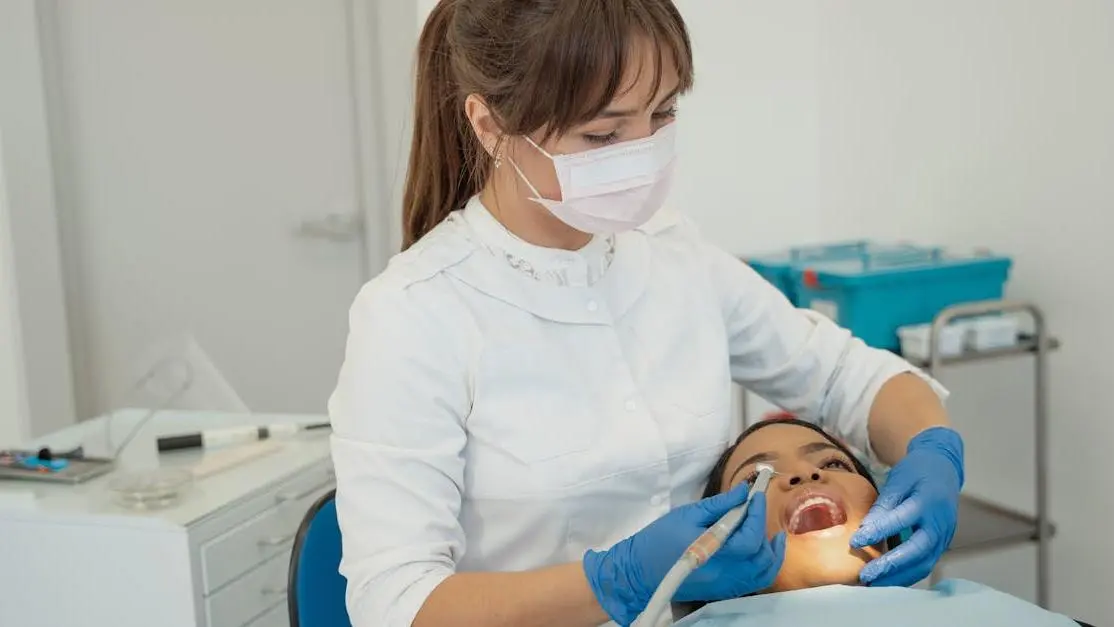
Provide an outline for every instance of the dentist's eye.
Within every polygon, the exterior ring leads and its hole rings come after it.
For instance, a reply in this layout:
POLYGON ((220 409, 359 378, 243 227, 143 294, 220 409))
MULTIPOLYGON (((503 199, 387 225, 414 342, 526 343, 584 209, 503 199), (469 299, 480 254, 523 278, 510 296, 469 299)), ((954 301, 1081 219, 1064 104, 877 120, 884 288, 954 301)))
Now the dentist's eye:
POLYGON ((605 135, 593 134, 586 134, 583 136, 585 140, 592 144, 603 145, 611 144, 617 140, 618 136, 617 132, 614 131, 605 135))
POLYGON ((655 112, 652 117, 656 120, 671 120, 677 118, 678 109, 676 105, 664 110, 655 112))

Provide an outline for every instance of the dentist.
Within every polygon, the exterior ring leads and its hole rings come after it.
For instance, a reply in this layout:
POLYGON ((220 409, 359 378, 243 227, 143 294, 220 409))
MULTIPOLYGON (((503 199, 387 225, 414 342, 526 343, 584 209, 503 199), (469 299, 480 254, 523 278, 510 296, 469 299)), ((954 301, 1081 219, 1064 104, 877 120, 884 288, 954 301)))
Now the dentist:
MULTIPOLYGON (((943 389, 893 354, 872 349, 823 317, 797 309, 747 267, 703 239, 683 214, 663 209, 676 161, 677 100, 693 83, 692 55, 686 27, 671 0, 441 0, 428 19, 419 41, 414 129, 404 204, 405 250, 355 297, 347 353, 329 407, 349 613, 355 626, 585 626, 632 622, 683 549, 722 514, 745 499, 747 487, 695 502, 709 471, 734 436, 729 402, 733 380, 787 410, 824 426, 895 468, 853 543, 870 546, 903 529, 914 530, 909 540, 864 568, 862 581, 879 585, 909 585, 928 574, 952 538, 963 475, 962 440, 948 425, 943 389)), ((754 593, 770 585, 780 567, 786 539, 765 536, 765 500, 758 496, 747 519, 719 554, 690 577, 675 599, 711 601, 754 593)))

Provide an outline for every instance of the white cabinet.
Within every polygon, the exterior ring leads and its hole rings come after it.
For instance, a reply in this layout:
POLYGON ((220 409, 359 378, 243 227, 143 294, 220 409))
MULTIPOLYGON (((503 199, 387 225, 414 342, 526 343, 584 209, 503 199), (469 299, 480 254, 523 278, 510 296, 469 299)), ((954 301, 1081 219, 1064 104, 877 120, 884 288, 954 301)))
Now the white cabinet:
POLYGON ((303 516, 313 502, 333 486, 329 467, 322 463, 289 476, 267 488, 262 493, 188 529, 191 562, 196 562, 201 576, 193 585, 195 602, 204 602, 203 619, 196 624, 208 627, 242 627, 280 605, 285 612, 288 567, 293 539, 303 516))
MULTIPOLYGON (((301 519, 314 501, 333 487, 327 432, 283 441, 279 450, 196 482, 173 508, 138 513, 114 504, 106 488, 113 474, 78 487, 14 482, 0 483, 0 552, 7 566, 0 571, 0 625, 44 626, 67 624, 100 627, 287 627, 286 588, 291 546, 301 519)), ((237 416, 167 412, 158 416, 136 439, 120 464, 124 467, 151 462, 154 435, 216 425, 322 421, 322 417, 237 416)), ((36 443, 63 449, 80 443, 93 448, 104 438, 103 418, 81 424, 36 443)), ((187 466, 198 461, 202 453, 177 453, 157 458, 160 466, 187 466)), ((126 432, 141 413, 121 414, 118 432, 126 432)))

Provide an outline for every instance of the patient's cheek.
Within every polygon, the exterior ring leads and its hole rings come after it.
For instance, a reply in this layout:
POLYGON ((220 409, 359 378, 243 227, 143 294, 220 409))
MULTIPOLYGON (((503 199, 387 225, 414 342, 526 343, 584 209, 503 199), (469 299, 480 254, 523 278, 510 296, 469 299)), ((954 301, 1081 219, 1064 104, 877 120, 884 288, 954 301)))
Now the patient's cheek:
POLYGON ((881 547, 868 547, 864 549, 851 549, 850 540, 861 524, 862 515, 858 514, 839 529, 822 538, 812 534, 800 536, 788 535, 784 563, 770 591, 785 591, 839 584, 846 585, 859 585, 859 572, 865 564, 881 555, 881 547))

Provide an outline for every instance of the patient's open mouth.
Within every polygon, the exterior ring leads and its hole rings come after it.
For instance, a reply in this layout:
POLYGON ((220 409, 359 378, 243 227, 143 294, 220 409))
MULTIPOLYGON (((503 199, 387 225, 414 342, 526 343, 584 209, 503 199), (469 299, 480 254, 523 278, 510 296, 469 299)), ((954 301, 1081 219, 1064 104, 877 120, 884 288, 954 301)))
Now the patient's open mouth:
POLYGON ((822 530, 841 525, 847 522, 847 514, 841 502, 832 496, 817 492, 810 492, 801 495, 792 501, 786 509, 785 523, 788 533, 796 535, 804 534, 822 530))

